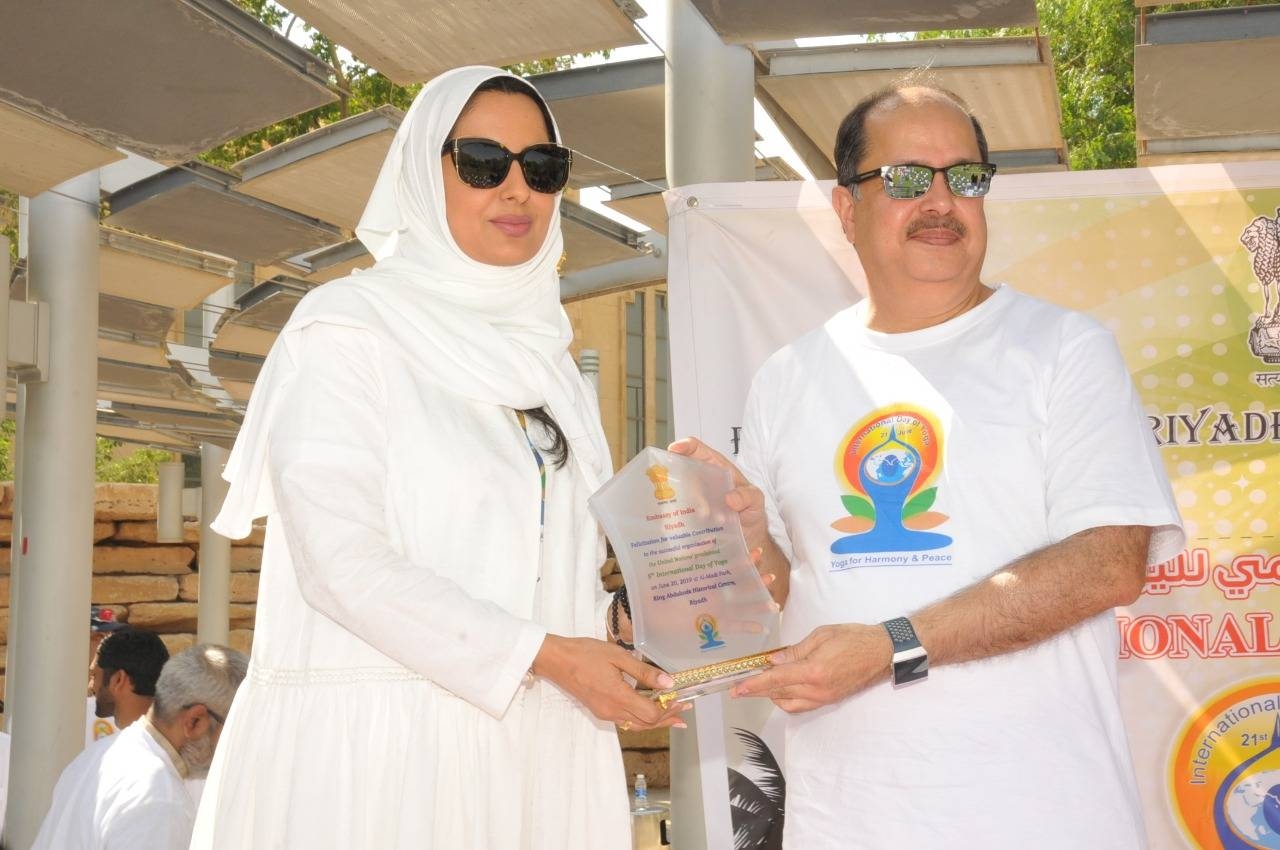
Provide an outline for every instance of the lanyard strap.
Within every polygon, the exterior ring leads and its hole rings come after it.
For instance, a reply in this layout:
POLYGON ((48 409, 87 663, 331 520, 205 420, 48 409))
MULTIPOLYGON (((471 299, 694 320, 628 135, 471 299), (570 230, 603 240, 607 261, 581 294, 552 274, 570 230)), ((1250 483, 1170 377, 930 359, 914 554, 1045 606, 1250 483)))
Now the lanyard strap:
POLYGON ((547 474, 545 462, 543 457, 530 438, 526 418, 524 412, 517 410, 516 415, 538 467, 541 489, 540 514, 540 527, 545 527, 546 492, 547 486, 547 474))

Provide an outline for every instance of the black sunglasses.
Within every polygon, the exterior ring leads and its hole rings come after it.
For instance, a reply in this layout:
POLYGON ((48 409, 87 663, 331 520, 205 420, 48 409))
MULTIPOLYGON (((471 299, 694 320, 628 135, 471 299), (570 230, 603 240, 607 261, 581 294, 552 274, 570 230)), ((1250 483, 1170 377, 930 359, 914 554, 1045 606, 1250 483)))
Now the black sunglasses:
POLYGON ((572 159, 572 149, 553 143, 534 144, 515 154, 496 141, 480 138, 460 138, 446 141, 441 154, 451 156, 459 178, 469 186, 481 189, 495 188, 506 179, 513 161, 519 162, 524 179, 529 188, 538 192, 552 194, 561 191, 568 181, 572 159))
POLYGON ((914 199, 922 197, 929 191, 936 173, 943 173, 947 184, 953 194, 960 197, 973 198, 985 196, 988 192, 997 167, 992 163, 968 162, 940 168, 918 164, 888 165, 854 175, 849 185, 853 186, 877 177, 882 177, 886 196, 895 199, 914 199))

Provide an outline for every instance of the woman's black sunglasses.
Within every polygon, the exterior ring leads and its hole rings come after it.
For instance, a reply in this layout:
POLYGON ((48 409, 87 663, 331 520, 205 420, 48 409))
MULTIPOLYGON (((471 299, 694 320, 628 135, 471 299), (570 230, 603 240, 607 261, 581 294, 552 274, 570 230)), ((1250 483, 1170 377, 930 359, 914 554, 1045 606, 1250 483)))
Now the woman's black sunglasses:
POLYGON ((569 176, 572 159, 572 150, 559 144, 547 143, 531 145, 518 153, 512 152, 496 141, 480 138, 461 138, 446 141, 441 154, 451 156, 459 178, 470 187, 486 189, 497 187, 506 179, 513 161, 519 162, 525 182, 534 191, 552 194, 564 189, 569 176))

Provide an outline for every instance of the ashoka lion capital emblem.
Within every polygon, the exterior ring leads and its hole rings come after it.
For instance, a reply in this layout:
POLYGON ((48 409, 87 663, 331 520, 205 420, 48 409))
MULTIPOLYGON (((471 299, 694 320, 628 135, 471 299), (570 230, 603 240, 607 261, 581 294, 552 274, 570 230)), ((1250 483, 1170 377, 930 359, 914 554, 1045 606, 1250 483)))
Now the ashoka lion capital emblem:
POLYGON ((1263 216, 1256 217, 1241 233, 1240 241, 1251 253, 1253 270, 1263 292, 1263 308, 1248 335, 1248 344, 1253 354, 1267 363, 1280 363, 1280 207, 1275 218, 1263 216))

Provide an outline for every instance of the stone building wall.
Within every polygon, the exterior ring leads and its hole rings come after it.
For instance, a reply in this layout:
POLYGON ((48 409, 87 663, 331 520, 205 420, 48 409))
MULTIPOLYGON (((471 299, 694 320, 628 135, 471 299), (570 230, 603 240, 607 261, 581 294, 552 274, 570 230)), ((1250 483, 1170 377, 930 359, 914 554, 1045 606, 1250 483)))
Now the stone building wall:
MULTIPOLYGON (((172 654, 194 644, 197 614, 199 526, 194 522, 186 522, 183 544, 156 543, 156 486, 143 484, 100 484, 96 487, 92 593, 92 603, 111 609, 119 621, 160 634, 172 654)), ((248 538, 231 543, 230 641, 233 647, 249 653, 251 649, 264 530, 259 526, 248 538)), ((669 785, 668 742, 666 731, 620 733, 629 777, 643 771, 654 788, 669 785)), ((13 486, 6 481, 0 494, 0 699, 3 695, 9 621, 13 486)), ((606 587, 620 578, 607 576, 606 587)), ((86 670, 89 661, 86 645, 86 670)))
MULTIPOLYGON (((196 570, 199 536, 198 523, 186 522, 182 544, 160 544, 156 542, 156 486, 143 484, 101 484, 96 485, 92 591, 92 603, 111 609, 119 621, 160 634, 172 654, 193 644, 196 626, 198 576, 196 570)), ((243 541, 233 541, 231 560, 231 645, 243 651, 250 651, 264 530, 257 529, 243 541)), ((9 617, 13 487, 7 481, 0 496, 0 696, 3 692, 9 617)))

